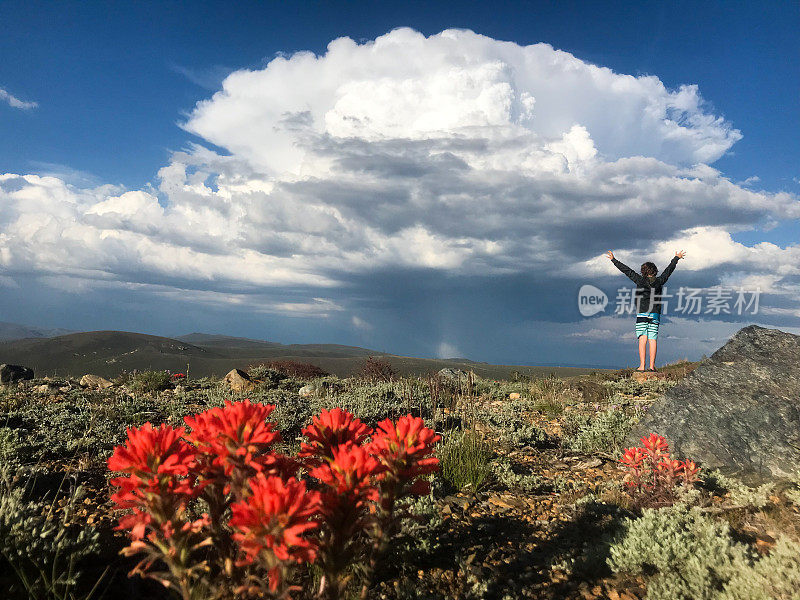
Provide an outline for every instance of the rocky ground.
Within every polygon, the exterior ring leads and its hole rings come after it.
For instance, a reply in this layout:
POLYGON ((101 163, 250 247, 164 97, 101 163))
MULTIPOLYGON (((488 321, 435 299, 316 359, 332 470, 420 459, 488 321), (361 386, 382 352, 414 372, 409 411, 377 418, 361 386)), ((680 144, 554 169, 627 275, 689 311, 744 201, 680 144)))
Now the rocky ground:
MULTIPOLYGON (((395 413, 410 408, 425 414, 439 430, 454 422, 475 432, 489 454, 479 484, 459 488, 442 476, 433 481, 434 494, 414 507, 419 523, 410 523, 391 549, 372 591, 374 598, 510 599, 515 598, 635 599, 646 597, 647 579, 613 572, 607 566, 608 545, 625 518, 636 518, 640 509, 625 492, 625 472, 619 464, 621 442, 631 425, 621 420, 621 430, 594 428, 598 415, 621 414, 634 423, 667 388, 691 370, 692 365, 678 365, 647 381, 634 381, 628 372, 561 380, 502 382, 463 382, 434 390, 430 382, 365 384, 394 390, 393 394, 364 397, 363 390, 337 382, 286 380, 265 382, 254 375, 255 384, 241 393, 269 402, 296 402, 301 386, 305 395, 318 394, 318 403, 372 403, 362 409, 380 414, 384 401, 395 413), (525 426, 538 433, 532 438, 518 435, 525 426)), ((100 381, 35 380, 3 391, 0 418, 0 452, 6 462, 35 472, 35 488, 52 489, 60 481, 78 481, 87 489, 71 517, 102 532, 105 555, 98 563, 112 565, 113 589, 132 595, 158 592, 155 588, 125 580, 126 563, 115 554, 124 541, 114 530, 104 458, 123 433, 124 425, 151 420, 178 420, 226 397, 238 397, 220 380, 171 381, 161 390, 136 389, 133 380, 107 385, 100 381), (38 433, 30 429, 31 411, 61 424, 64 449, 60 456, 46 450, 26 453, 25 446, 36 447, 38 433), (112 424, 104 422, 103 406, 116 406, 112 424), (69 423, 77 423, 75 432, 69 432, 69 423)), ((725 487, 712 478, 703 481, 693 503, 732 526, 734 537, 760 553, 768 553, 780 535, 800 540, 800 508, 791 501, 791 482, 756 490, 725 487)), ((55 501, 63 508, 66 498, 55 501)))

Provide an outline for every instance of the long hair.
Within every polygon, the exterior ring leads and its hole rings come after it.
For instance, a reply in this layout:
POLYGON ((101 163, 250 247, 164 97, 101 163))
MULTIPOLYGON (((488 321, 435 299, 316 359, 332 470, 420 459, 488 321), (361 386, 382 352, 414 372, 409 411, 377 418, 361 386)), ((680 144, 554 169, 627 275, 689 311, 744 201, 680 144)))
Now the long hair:
POLYGON ((641 274, 645 277, 655 277, 658 272, 656 265, 652 262, 646 262, 641 265, 641 274))

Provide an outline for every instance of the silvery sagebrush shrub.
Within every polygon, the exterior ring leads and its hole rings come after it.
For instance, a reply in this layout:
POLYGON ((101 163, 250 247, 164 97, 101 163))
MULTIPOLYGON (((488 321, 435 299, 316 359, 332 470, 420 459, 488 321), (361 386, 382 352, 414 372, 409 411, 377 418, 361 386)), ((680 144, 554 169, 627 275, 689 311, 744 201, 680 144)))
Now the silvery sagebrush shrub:
POLYGON ((498 430, 500 436, 503 441, 515 446, 540 446, 547 443, 549 438, 544 431, 530 422, 526 415, 531 409, 531 402, 527 400, 507 400, 498 409, 492 408, 481 408, 476 415, 477 419, 498 430))
POLYGON ((800 600, 800 545, 782 536, 768 555, 755 562, 752 567, 741 570, 734 574, 722 593, 720 600, 800 600))
POLYGON ((639 519, 624 519, 622 533, 610 544, 608 564, 614 572, 646 576, 648 600, 710 600, 719 598, 725 584, 739 572, 751 564, 752 554, 747 547, 733 541, 728 523, 708 517, 698 509, 680 503, 660 509, 645 509, 639 519))
POLYGON ((723 490, 730 494, 730 502, 738 506, 758 508, 764 508, 769 502, 769 496, 773 494, 775 489, 775 483, 768 483, 755 487, 750 487, 734 477, 726 475, 717 469, 709 472, 704 479, 707 484, 714 488, 723 490))
POLYGON ((413 499, 404 507, 408 512, 409 517, 402 522, 397 547, 398 552, 429 555, 434 553, 440 549, 440 544, 435 537, 436 530, 444 524, 441 511, 432 494, 428 494, 413 499))
POLYGON ((88 557, 100 552, 99 533, 96 528, 75 516, 76 508, 85 493, 81 486, 70 487, 64 504, 59 508, 55 501, 27 500, 24 493, 24 484, 17 478, 12 478, 6 468, 0 471, 0 553, 13 571, 20 589, 31 598, 50 598, 62 600, 88 599, 93 596, 105 574, 93 586, 81 585, 81 562, 88 557))
POLYGON ((17 466, 26 460, 29 455, 29 448, 23 439, 22 433, 17 428, 0 427, 0 465, 17 466))
POLYGON ((336 407, 340 407, 354 414, 358 414, 363 422, 371 426, 385 418, 392 418, 409 411, 399 391, 399 385, 395 382, 384 382, 372 383, 355 380, 349 380, 344 389, 334 391, 323 396, 312 398, 312 412, 316 413, 323 409, 330 409, 336 407))
POLYGON ((792 479, 791 486, 785 490, 785 495, 788 500, 793 504, 800 507, 800 475, 794 475, 796 476, 792 479))
POLYGON ((492 461, 492 473, 495 479, 502 485, 508 489, 518 489, 525 492, 533 492, 539 490, 543 484, 543 480, 539 475, 533 474, 519 474, 514 471, 509 459, 506 456, 492 461))
POLYGON ((638 412, 630 413, 620 408, 612 408, 594 416, 578 415, 571 415, 565 420, 564 433, 566 445, 573 451, 585 453, 605 452, 612 455, 621 449, 627 436, 639 418, 638 412))

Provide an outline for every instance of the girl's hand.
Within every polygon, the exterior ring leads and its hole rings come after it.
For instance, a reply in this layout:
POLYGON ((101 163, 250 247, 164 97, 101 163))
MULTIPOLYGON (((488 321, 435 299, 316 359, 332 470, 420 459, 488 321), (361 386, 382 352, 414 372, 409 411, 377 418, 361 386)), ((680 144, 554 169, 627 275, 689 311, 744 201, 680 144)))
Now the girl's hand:
POLYGON ((683 259, 685 256, 686 252, 682 250, 678 252, 674 255, 680 259, 683 259))
POLYGON ((606 252, 606 256, 611 260, 615 259, 614 258, 614 255, 612 251, 610 251, 610 250, 606 252))

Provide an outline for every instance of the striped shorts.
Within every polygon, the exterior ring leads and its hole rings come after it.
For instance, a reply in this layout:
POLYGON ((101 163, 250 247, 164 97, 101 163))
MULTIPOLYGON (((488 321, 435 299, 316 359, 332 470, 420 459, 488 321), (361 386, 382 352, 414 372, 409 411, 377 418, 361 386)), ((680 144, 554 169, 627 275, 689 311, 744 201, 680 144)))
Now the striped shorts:
POLYGON ((636 319, 635 330, 637 339, 645 334, 648 339, 657 339, 660 320, 660 313, 650 312, 652 313, 638 313, 636 319))

